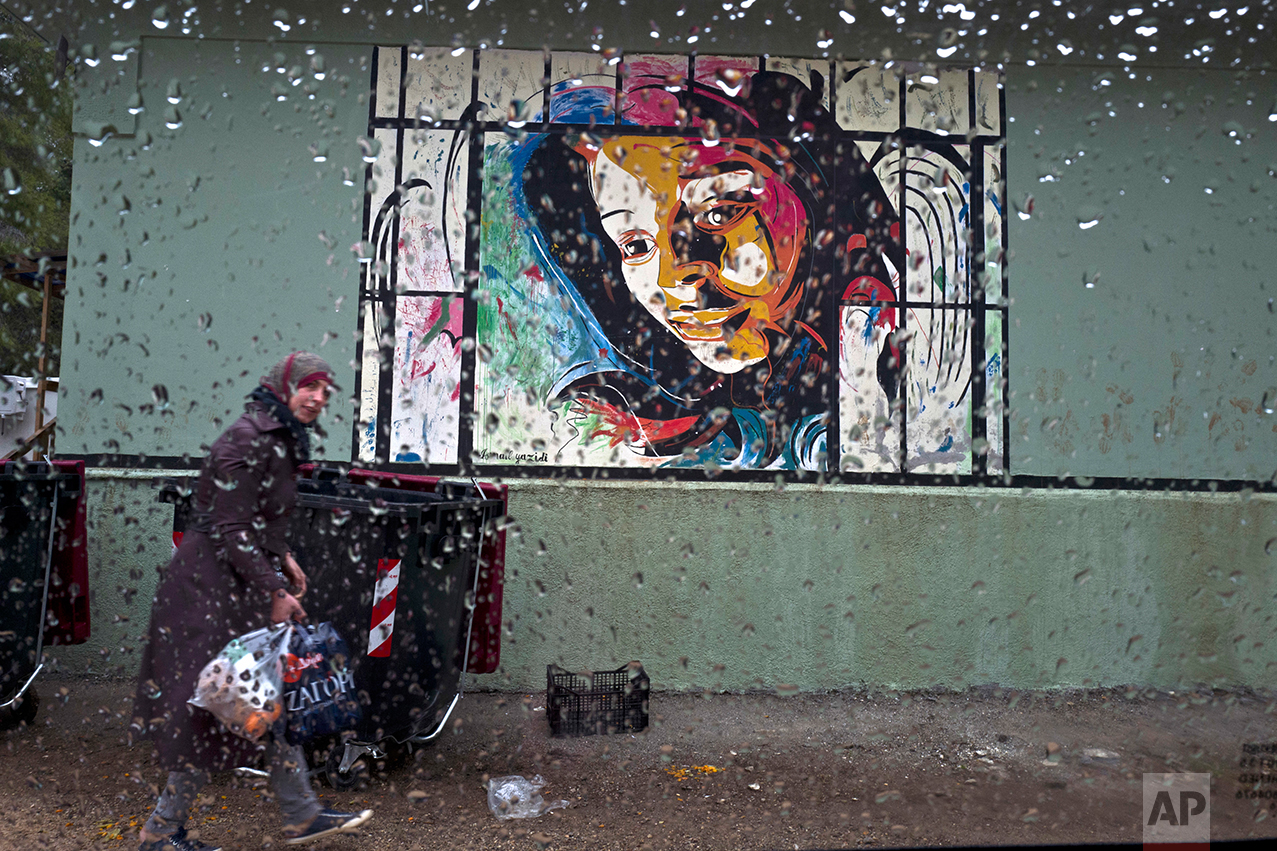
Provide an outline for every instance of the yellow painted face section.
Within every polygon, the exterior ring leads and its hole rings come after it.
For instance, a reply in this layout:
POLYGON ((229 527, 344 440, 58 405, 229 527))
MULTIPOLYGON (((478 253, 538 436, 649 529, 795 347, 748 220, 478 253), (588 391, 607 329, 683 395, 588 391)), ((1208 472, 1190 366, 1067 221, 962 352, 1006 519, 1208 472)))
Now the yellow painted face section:
POLYGON ((620 251, 626 286, 659 322, 679 336, 702 363, 719 373, 733 373, 766 359, 770 345, 765 329, 775 330, 800 298, 792 283, 808 218, 795 194, 774 171, 749 152, 738 150, 729 154, 698 141, 674 137, 624 137, 608 141, 594 159, 592 187, 606 233, 620 251))

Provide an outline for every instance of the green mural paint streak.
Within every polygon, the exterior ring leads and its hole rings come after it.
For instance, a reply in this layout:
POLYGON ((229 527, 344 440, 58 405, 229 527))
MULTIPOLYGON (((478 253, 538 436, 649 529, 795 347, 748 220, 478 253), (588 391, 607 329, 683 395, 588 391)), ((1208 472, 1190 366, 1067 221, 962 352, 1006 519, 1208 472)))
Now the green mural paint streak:
POLYGON ((584 447, 590 447, 601 442, 606 443, 606 438, 600 441, 596 436, 601 434, 605 424, 603 418, 596 414, 590 414, 576 421, 575 425, 579 430, 577 444, 584 447))
MULTIPOLYGON (((988 310, 986 314, 985 322, 986 326, 986 369, 995 356, 997 357, 997 376, 1001 376, 1002 323, 1001 313, 995 310, 988 310)), ((994 376, 990 376, 991 381, 994 376)))
POLYGON ((510 291, 504 280, 490 273, 490 269, 498 268, 502 258, 509 256, 509 211, 504 209, 505 216, 497 215, 496 209, 508 197, 497 188, 511 177, 508 161, 492 157, 493 145, 485 146, 483 173, 483 195, 480 237, 480 288, 476 314, 476 342, 486 351, 498 353, 492 358, 480 358, 476 371, 476 390, 475 447, 480 451, 493 449, 486 413, 494 410, 494 381, 501 382, 500 361, 505 359, 504 353, 514 342, 509 340, 500 325, 500 303, 509 301, 510 291))
POLYGON ((500 334, 498 299, 507 300, 512 292, 506 283, 510 278, 509 269, 503 267, 511 254, 511 235, 508 195, 499 188, 510 180, 511 175, 509 163, 505 158, 496 155, 493 145, 485 147, 485 158, 483 168, 483 200, 481 220, 480 261, 481 271, 480 284, 482 296, 479 300, 477 315, 478 343, 492 345, 500 334), (501 271, 505 278, 499 279, 489 273, 489 268, 501 271))
MULTIPOLYGON (((416 345, 418 351, 425 351, 444 330, 451 318, 452 306, 455 296, 448 295, 444 299, 440 315, 433 325, 422 337, 416 345)), ((413 354, 409 352, 409 357, 413 354)))
MULTIPOLYGON (((515 210, 510 189, 513 177, 510 142, 503 139, 486 144, 483 168, 484 191, 480 235, 481 288, 477 308, 477 343, 484 347, 477 375, 476 448, 495 453, 526 450, 531 436, 541 435, 547 439, 546 451, 571 444, 588 451, 608 448, 608 436, 597 436, 601 418, 577 421, 569 404, 549 405, 551 393, 567 364, 587 361, 591 343, 582 325, 563 305, 562 294, 538 267, 515 210)), ((569 463, 584 461, 583 457, 562 460, 569 463)))
POLYGON ((541 411, 562 368, 554 354, 556 338, 564 337, 564 330, 556 328, 552 318, 562 313, 546 284, 537 276, 526 273, 536 265, 520 228, 509 189, 513 175, 510 161, 511 145, 504 140, 486 145, 483 169, 483 201, 480 236, 481 288, 477 311, 477 341, 488 355, 480 365, 477 378, 478 417, 476 421, 476 447, 498 452, 521 447, 529 432, 515 407, 521 404, 533 410, 541 411))
POLYGON ((537 299, 531 290, 540 284, 524 273, 533 262, 518 226, 508 187, 512 178, 508 146, 501 144, 487 146, 484 167, 484 204, 481 234, 482 283, 486 296, 480 303, 479 326, 482 342, 492 341, 493 356, 487 370, 496 390, 510 390, 515 384, 542 400, 547 396, 553 384, 557 367, 539 320, 544 314, 544 299, 537 299))

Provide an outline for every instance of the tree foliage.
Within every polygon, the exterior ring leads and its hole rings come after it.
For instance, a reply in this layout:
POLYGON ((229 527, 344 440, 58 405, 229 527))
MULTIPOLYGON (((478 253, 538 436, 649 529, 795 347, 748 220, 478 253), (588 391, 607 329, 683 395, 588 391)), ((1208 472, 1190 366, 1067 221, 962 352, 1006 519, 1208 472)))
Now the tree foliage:
MULTIPOLYGON (((16 21, 0 19, 0 258, 24 251, 67 251, 72 165, 71 119, 73 99, 72 78, 59 67, 55 49, 16 21)), ((0 281, 0 372, 34 376, 40 353, 41 295, 9 281, 0 281)), ((61 302, 51 304, 47 373, 56 375, 61 326, 61 302)))
MULTIPOLYGON (((42 297, 40 293, 6 280, 0 280, 0 374, 36 376, 41 349, 39 341, 41 323, 42 297)), ((61 299, 54 298, 51 303, 47 341, 45 375, 58 375, 60 371, 60 358, 63 305, 61 299)))
POLYGON ((71 128, 73 88, 71 77, 58 67, 55 48, 21 26, 0 22, 0 181, 0 256, 22 251, 65 251, 68 237, 73 143, 71 128))

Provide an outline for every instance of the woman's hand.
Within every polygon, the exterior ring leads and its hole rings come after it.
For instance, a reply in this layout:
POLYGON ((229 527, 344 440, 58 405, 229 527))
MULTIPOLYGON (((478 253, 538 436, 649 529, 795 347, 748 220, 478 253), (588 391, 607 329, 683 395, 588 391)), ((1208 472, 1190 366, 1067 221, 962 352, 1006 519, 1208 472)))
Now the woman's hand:
POLYGON ((308 617, 296 597, 281 588, 272 592, 271 603, 271 624, 283 623, 291 619, 300 621, 308 617))
POLYGON ((307 590, 307 577, 290 552, 283 558, 282 569, 284 575, 294 590, 294 597, 301 598, 307 590))

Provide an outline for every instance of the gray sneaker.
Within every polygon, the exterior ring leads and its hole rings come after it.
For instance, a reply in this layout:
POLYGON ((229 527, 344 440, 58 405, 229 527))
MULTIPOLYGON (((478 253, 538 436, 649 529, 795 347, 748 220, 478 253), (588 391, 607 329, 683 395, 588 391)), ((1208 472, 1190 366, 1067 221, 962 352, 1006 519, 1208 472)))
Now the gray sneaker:
POLYGON ((286 845, 301 845, 341 833, 354 833, 358 827, 368 821, 374 813, 370 808, 357 813, 346 813, 323 809, 308 826, 301 828, 288 827, 283 830, 286 845))

